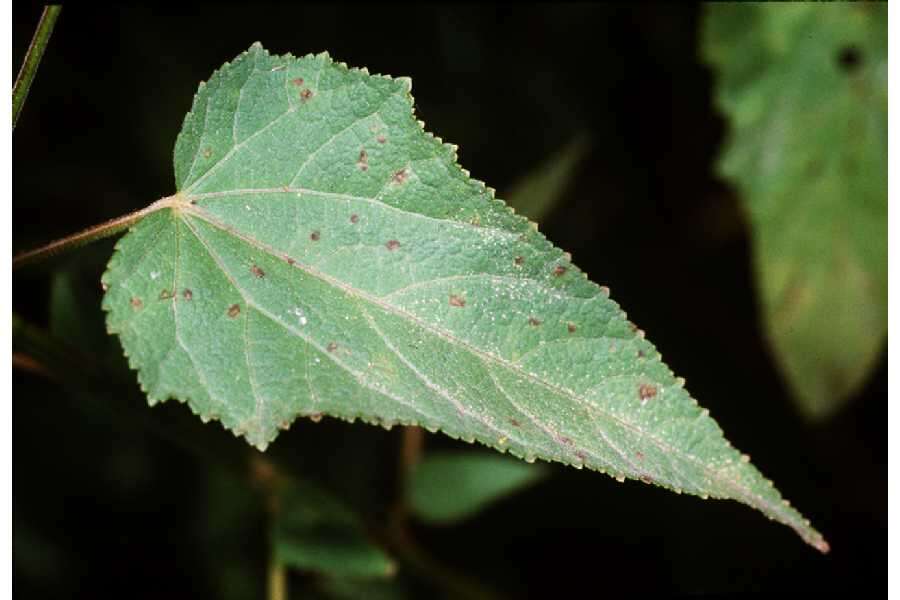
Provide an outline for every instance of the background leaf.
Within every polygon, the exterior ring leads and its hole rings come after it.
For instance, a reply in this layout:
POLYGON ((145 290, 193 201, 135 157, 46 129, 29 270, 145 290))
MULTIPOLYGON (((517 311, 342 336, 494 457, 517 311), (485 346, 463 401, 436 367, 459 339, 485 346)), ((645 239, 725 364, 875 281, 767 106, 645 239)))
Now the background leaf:
POLYGON ((425 133, 413 115, 409 80, 379 77, 335 63, 325 54, 300 58, 271 56, 257 44, 202 83, 175 147, 176 194, 167 207, 144 218, 120 242, 103 278, 109 330, 118 334, 152 404, 173 397, 186 401, 203 420, 216 419, 262 449, 299 414, 316 418, 323 414, 385 424, 419 424, 471 442, 475 440, 531 461, 541 458, 609 473, 621 481, 628 477, 697 495, 737 499, 792 527, 805 541, 826 552, 826 542, 723 437, 720 429, 661 361, 658 353, 600 286, 589 281, 561 252, 456 164, 454 148, 425 133))
POLYGON ((361 521, 335 498, 310 482, 294 480, 283 485, 276 495, 276 517, 273 532, 274 551, 277 559, 288 567, 342 577, 383 578, 394 574, 397 568, 390 557, 367 537, 361 521))
POLYGON ((575 171, 589 150, 590 142, 585 134, 577 136, 561 148, 554 152, 512 185, 504 197, 508 205, 524 216, 539 223, 560 201, 572 180, 575 171))
POLYGON ((468 518, 488 505, 530 485, 544 477, 548 472, 537 465, 529 465, 503 456, 468 452, 434 452, 426 455, 414 468, 410 477, 407 491, 411 508, 418 518, 431 523, 449 524, 468 518))
POLYGON ((829 417, 860 389, 885 349, 887 337, 887 4, 708 4, 703 48, 706 58, 718 71, 717 103, 730 120, 731 134, 718 166, 721 174, 739 186, 752 226, 756 282, 768 337, 778 362, 801 410, 811 418, 829 417))

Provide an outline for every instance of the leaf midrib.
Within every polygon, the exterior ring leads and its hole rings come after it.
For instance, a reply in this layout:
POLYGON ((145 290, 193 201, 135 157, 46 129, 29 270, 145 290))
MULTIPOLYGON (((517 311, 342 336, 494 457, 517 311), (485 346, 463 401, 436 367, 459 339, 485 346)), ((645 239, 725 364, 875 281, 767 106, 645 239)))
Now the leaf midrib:
MULTIPOLYGON (((294 259, 293 266, 352 297, 366 302, 380 309, 407 320, 453 345, 465 349, 483 363, 490 361, 519 376, 545 388, 555 394, 565 397, 591 412, 630 431, 652 443, 661 451, 679 457, 683 460, 694 465, 713 480, 747 500, 749 504, 781 517, 782 521, 793 528, 803 537, 815 543, 820 542, 820 536, 811 535, 793 514, 785 513, 781 505, 774 505, 752 491, 708 466, 694 455, 684 452, 647 432, 631 422, 625 421, 582 398, 573 391, 541 378, 500 357, 476 347, 402 309, 364 291, 353 287, 294 259)), ((174 208, 176 218, 182 218, 179 212, 195 217, 259 250, 279 260, 286 261, 288 256, 222 222, 197 205, 189 204, 174 208)), ((227 272, 216 262, 218 268, 224 272, 236 289, 241 290, 227 272)), ((353 375, 359 382, 359 374, 343 365, 339 365, 353 375)), ((414 412, 425 415, 415 407, 414 412)), ((307 339, 314 347, 319 346, 307 339)))

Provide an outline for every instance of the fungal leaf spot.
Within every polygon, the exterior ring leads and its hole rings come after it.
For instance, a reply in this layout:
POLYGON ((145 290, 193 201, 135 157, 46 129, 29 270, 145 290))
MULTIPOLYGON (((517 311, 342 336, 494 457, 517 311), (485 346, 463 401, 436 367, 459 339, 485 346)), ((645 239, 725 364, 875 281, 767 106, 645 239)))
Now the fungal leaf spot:
POLYGON ((357 162, 357 165, 360 170, 365 171, 369 169, 368 160, 368 154, 364 148, 360 150, 357 162))
POLYGON ((639 387, 639 396, 643 403, 657 395, 657 389, 654 385, 650 384, 641 384, 639 387))

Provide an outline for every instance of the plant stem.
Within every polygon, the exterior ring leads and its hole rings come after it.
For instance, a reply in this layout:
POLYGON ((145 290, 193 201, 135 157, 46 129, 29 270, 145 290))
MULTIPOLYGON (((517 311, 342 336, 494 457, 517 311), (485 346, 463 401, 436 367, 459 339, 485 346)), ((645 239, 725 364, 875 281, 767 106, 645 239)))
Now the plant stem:
POLYGON ((268 585, 267 596, 268 600, 287 600, 286 572, 283 564, 276 558, 274 550, 270 555, 268 569, 268 585))
POLYGON ((12 95, 13 104, 12 125, 14 131, 20 113, 28 94, 44 52, 54 28, 57 19, 61 10, 61 5, 49 5, 45 7, 18 75, 14 84, 12 95))
POLYGON ((401 477, 404 478, 418 463, 421 459, 424 447, 425 436, 422 427, 408 426, 403 429, 403 433, 401 453, 401 477))
POLYGON ((148 215, 163 208, 178 206, 184 203, 179 196, 175 195, 157 201, 145 208, 121 217, 116 218, 52 242, 42 247, 21 253, 13 258, 13 270, 31 263, 49 258, 57 254, 118 233, 126 229, 148 215))

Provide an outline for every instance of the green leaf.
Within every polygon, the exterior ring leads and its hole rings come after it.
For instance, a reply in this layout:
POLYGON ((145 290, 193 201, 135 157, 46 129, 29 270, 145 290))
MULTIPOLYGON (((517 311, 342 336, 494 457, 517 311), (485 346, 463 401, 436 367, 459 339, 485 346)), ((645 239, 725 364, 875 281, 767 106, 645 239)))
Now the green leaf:
POLYGON ((176 195, 159 202, 120 240, 104 277, 108 330, 118 334, 151 404, 173 397, 185 402, 204 420, 215 419, 262 450, 299 415, 317 419, 322 415, 383 424, 415 424, 531 460, 539 458, 602 471, 622 480, 628 477, 697 495, 737 499, 794 528, 806 541, 825 551, 825 541, 724 438, 717 424, 695 402, 617 305, 532 226, 457 165, 454 148, 427 134, 414 117, 410 80, 376 76, 334 62, 325 54, 300 58, 270 55, 256 44, 201 85, 175 146, 176 195))
POLYGON ((274 528, 274 549, 277 560, 289 567, 336 576, 359 577, 385 577, 395 574, 396 566, 389 556, 366 537, 362 524, 356 516, 336 499, 309 482, 293 481, 284 484, 277 497, 277 517, 274 528))
POLYGON ((546 160, 524 176, 512 186, 506 195, 508 205, 524 216, 538 222, 555 207, 563 197, 568 184, 580 163, 586 155, 590 147, 587 135, 579 135, 562 148, 550 155, 546 160))
POLYGON ((774 5, 750 3, 708 5, 703 52, 718 72, 717 103, 730 120, 730 138, 719 163, 719 172, 737 185, 745 201, 751 223, 757 288, 770 344, 802 411, 813 419, 830 416, 862 386, 887 344, 887 4, 806 4, 774 5))
POLYGON ((537 481, 546 475, 546 469, 512 460, 503 456, 477 453, 441 452, 427 455, 413 470, 408 485, 408 492, 411 508, 421 520, 436 523, 450 523, 462 520, 474 515, 486 506, 537 481))

